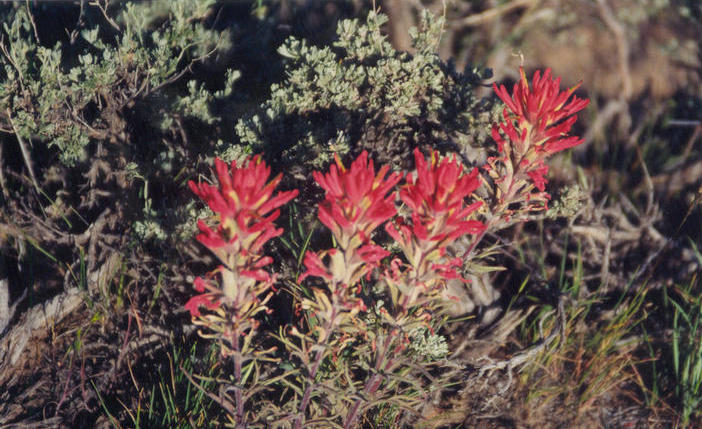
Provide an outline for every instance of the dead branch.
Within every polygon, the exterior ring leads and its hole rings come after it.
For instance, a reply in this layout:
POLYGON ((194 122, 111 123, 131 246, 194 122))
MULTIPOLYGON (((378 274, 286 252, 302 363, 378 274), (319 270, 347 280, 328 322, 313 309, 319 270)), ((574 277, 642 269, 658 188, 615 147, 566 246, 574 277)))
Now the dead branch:
POLYGON ((12 328, 0 341, 0 384, 7 385, 18 375, 13 369, 21 357, 31 338, 45 335, 49 329, 70 314, 74 313, 83 302, 82 292, 78 287, 74 287, 47 301, 33 307, 21 316, 19 323, 12 328))
MULTIPOLYGON (((503 395, 509 388, 513 381, 513 370, 531 361, 551 344, 556 337, 560 337, 560 343, 562 346, 565 342, 566 315, 564 307, 566 298, 564 294, 559 299, 557 307, 557 315, 556 324, 547 337, 544 337, 543 330, 543 324, 548 314, 543 316, 539 323, 539 328, 541 339, 531 346, 508 359, 491 363, 478 368, 478 379, 482 378, 486 373, 490 374, 497 370, 505 370, 508 377, 507 383, 500 390, 500 395, 503 395)), ((490 360, 487 356, 485 359, 490 360)), ((487 383, 487 378, 484 383, 487 383)))
POLYGON ((117 23, 107 14, 107 9, 109 6, 109 0, 104 0, 104 6, 102 1, 98 0, 93 2, 89 3, 90 5, 98 7, 102 13, 107 22, 117 31, 121 31, 121 29, 117 23))
POLYGON ((10 196, 8 191, 5 177, 3 167, 3 146, 0 142, 0 188, 2 189, 2 193, 5 200, 8 200, 10 196))
POLYGON ((29 0, 26 0, 26 3, 27 15, 30 21, 37 44, 41 44, 35 21, 30 9, 30 4, 29 0))
POLYGON ((597 0, 600 15, 605 24, 615 36, 618 58, 619 73, 622 86, 622 90, 619 99, 624 102, 626 107, 620 111, 620 115, 621 121, 620 126, 623 131, 628 131, 632 121, 628 103, 632 96, 633 92, 633 86, 631 78, 631 69, 629 61, 630 53, 630 47, 629 42, 626 36, 626 30, 623 24, 618 21, 606 0, 597 0))
POLYGON ((452 26, 453 27, 469 26, 467 27, 482 25, 514 10, 521 8, 534 6, 539 0, 514 0, 476 14, 470 15, 462 19, 455 22, 452 26))
POLYGON ((37 182, 32 163, 28 148, 25 144, 24 140, 18 130, 15 126, 12 118, 12 114, 9 108, 6 111, 7 118, 15 135, 21 150, 22 155, 33 185, 37 193, 39 194, 40 190, 37 182))
MULTIPOLYGON (((42 303, 36 305, 25 312, 20 318, 17 324, 10 329, 4 337, 0 338, 0 385, 10 385, 20 373, 15 369, 32 338, 45 338, 55 326, 68 316, 75 313, 84 302, 83 297, 86 292, 77 286, 67 289, 57 296, 42 303)), ((118 254, 112 254, 97 270, 88 274, 89 278, 88 285, 92 287, 87 291, 91 293, 111 279, 120 266, 120 258, 118 254)))

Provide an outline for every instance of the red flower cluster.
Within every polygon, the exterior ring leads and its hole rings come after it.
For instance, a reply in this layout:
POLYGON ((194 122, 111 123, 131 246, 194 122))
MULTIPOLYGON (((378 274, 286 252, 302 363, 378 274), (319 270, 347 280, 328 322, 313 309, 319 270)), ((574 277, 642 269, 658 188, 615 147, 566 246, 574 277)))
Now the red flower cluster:
POLYGON ((329 249, 318 254, 310 251, 306 253, 304 261, 307 271, 300 276, 299 281, 309 276, 326 278, 335 289, 337 283, 349 287, 354 285, 362 276, 367 275, 389 253, 369 239, 372 232, 396 213, 394 202, 395 192, 390 192, 403 176, 399 173, 392 173, 388 175, 389 167, 384 165, 376 174, 373 161, 368 159, 368 153, 364 150, 348 169, 343 164, 337 156, 328 173, 314 172, 313 176, 318 184, 326 191, 325 200, 319 204, 318 216, 321 222, 331 230, 340 249, 329 249), (331 260, 327 266, 322 260, 328 256, 331 260))
POLYGON ((268 183, 265 183, 270 175, 270 168, 261 159, 260 154, 251 159, 247 159, 244 167, 238 167, 235 160, 231 165, 231 174, 226 163, 219 159, 215 159, 215 166, 220 185, 219 188, 203 183, 197 184, 190 180, 188 184, 192 191, 206 203, 220 218, 220 224, 216 232, 212 230, 200 219, 197 224, 202 233, 196 238, 213 251, 229 245, 234 241, 246 242, 250 247, 246 246, 250 252, 258 252, 263 244, 271 238, 281 234, 283 230, 274 228, 273 222, 281 213, 278 209, 266 216, 269 212, 283 205, 298 195, 298 190, 281 192, 272 198, 272 194, 282 177, 281 173, 268 183))
POLYGON ((478 234, 484 230, 485 226, 482 222, 469 218, 483 204, 479 201, 467 205, 465 199, 479 187, 478 169, 474 169, 468 174, 464 174, 462 165, 454 157, 440 159, 435 151, 431 152, 429 165, 417 148, 415 152, 416 176, 408 176, 407 182, 400 190, 400 198, 412 211, 412 226, 407 225, 406 220, 401 217, 397 217, 394 224, 386 224, 386 230, 399 244, 411 266, 422 275, 431 271, 438 273, 445 278, 459 277, 454 268, 460 265, 453 261, 449 264, 439 264, 438 260, 444 257, 445 248, 459 237, 468 234, 478 234))
MULTIPOLYGON (((588 105, 589 99, 580 99, 576 96, 567 102, 579 85, 575 85, 566 91, 560 92, 560 78, 552 80, 550 68, 542 75, 537 69, 532 80, 532 86, 530 90, 524 70, 520 67, 521 80, 514 85, 511 97, 504 85, 493 84, 494 91, 507 106, 503 111, 504 122, 493 127, 492 133, 501 153, 505 148, 505 142, 498 132, 498 128, 508 136, 516 153, 520 156, 525 156, 530 149, 550 155, 557 152, 580 144, 583 140, 575 136, 566 136, 577 119, 574 115, 588 105)), ((508 144, 507 150, 511 150, 508 144)))
POLYGON ((467 219, 481 205, 479 201, 469 205, 465 205, 465 198, 471 195, 479 186, 478 169, 474 168, 469 174, 464 174, 462 165, 458 163, 455 157, 451 158, 446 157, 439 161, 438 155, 434 150, 430 153, 431 162, 429 166, 419 150, 415 148, 416 177, 408 176, 407 183, 400 189, 400 197, 412 211, 413 230, 411 235, 408 227, 403 225, 405 220, 399 219, 399 231, 390 224, 386 224, 386 230, 402 246, 409 245, 409 239, 413 236, 418 240, 438 242, 438 247, 444 247, 462 235, 479 233, 485 227, 480 221, 467 219))
MULTIPOLYGON (((390 192, 402 177, 398 172, 386 177, 389 167, 383 166, 377 174, 365 150, 347 170, 338 159, 326 175, 315 171, 314 178, 326 191, 326 197, 319 207, 319 218, 333 233, 339 244, 339 249, 330 249, 321 253, 307 252, 304 261, 307 271, 299 277, 299 282, 308 276, 324 278, 335 291, 337 283, 352 286, 390 253, 368 239, 373 230, 396 214, 394 203, 398 193, 390 192)), ((445 248, 460 236, 480 233, 486 228, 482 222, 472 219, 472 214, 480 207, 481 202, 466 204, 466 200, 480 185, 477 168, 466 175, 456 157, 439 159, 438 153, 432 151, 429 164, 418 149, 414 153, 417 173, 407 177, 407 183, 400 188, 399 197, 412 210, 411 225, 402 217, 397 217, 393 223, 387 223, 384 228, 399 244, 417 278, 437 286, 433 280, 438 276, 445 279, 460 277, 456 271, 461 264, 460 260, 445 260, 445 248)))
POLYGON ((221 159, 215 159, 215 167, 219 182, 219 188, 205 183, 196 184, 192 180, 188 184, 192 191, 205 202, 219 216, 219 223, 215 231, 199 219, 198 226, 201 232, 196 238, 217 256, 224 263, 217 271, 221 274, 223 281, 222 290, 199 278, 195 282, 196 291, 204 292, 206 288, 209 292, 192 298, 186 306, 194 317, 199 315, 198 306, 204 305, 211 309, 217 308, 223 295, 230 305, 241 305, 242 294, 250 290, 257 281, 269 286, 272 282, 272 277, 262 268, 272 262, 272 258, 262 255, 261 248, 270 239, 282 234, 282 229, 276 228, 273 222, 280 214, 278 208, 298 195, 297 189, 272 195, 281 178, 281 174, 269 181, 270 169, 259 155, 245 161, 241 167, 232 161, 231 170, 221 159))
POLYGON ((506 106, 503 110, 504 121, 493 126, 492 135, 502 156, 490 158, 485 168, 496 183, 498 202, 505 207, 517 202, 544 203, 540 206, 532 205, 529 209, 544 208, 550 197, 545 191, 546 179, 548 168, 544 162, 547 157, 555 153, 582 143, 582 139, 568 135, 577 118, 576 113, 588 106, 589 100, 572 96, 579 84, 565 91, 560 91, 560 78, 552 79, 550 68, 543 73, 535 71, 530 89, 524 70, 520 68, 521 79, 514 85, 511 95, 503 85, 493 85, 494 91, 506 106), (527 187, 528 183, 540 192, 532 193, 527 187))
POLYGON ((392 173, 385 179, 390 168, 386 165, 376 174, 372 160, 368 160, 368 153, 364 150, 347 170, 335 154, 335 163, 330 168, 329 173, 313 172, 313 176, 316 181, 326 192, 325 200, 319 204, 319 220, 331 230, 342 249, 357 247, 360 243, 350 241, 355 238, 365 242, 372 231, 396 213, 394 202, 394 194, 388 194, 403 176, 399 173, 392 173))

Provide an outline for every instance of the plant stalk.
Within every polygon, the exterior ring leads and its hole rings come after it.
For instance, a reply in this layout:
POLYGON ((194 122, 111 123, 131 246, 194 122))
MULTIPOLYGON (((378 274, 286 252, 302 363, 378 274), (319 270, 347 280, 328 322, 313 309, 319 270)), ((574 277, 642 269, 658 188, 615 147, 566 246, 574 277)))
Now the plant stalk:
MULTIPOLYGON (((295 419, 294 428, 299 429, 301 428, 306 410, 309 403, 314 386, 314 383, 318 369, 324 357, 326 348, 322 348, 317 350, 314 361, 310 370, 309 375, 310 382, 305 388, 299 410, 299 416, 295 419)), ((331 331, 335 323, 337 315, 336 306, 338 300, 334 297, 331 316, 325 328, 325 333, 324 338, 320 338, 316 345, 322 345, 326 343, 330 336, 331 331)))
MULTIPOLYGON (((379 380, 380 376, 380 372, 386 370, 393 361, 392 359, 386 360, 387 352, 394 339, 399 331, 397 328, 394 328, 387 337, 382 350, 376 357, 375 372, 367 381, 363 388, 364 395, 371 395, 377 392, 383 380, 379 380)), ((353 404, 348 414, 344 425, 344 429, 348 429, 352 428, 357 418, 360 407, 363 400, 359 398, 353 404)))
POLYGON ((233 337, 231 341, 234 351, 234 374, 236 382, 235 392, 235 397, 238 423, 244 424, 244 406, 242 394, 241 380, 242 358, 239 341, 239 332, 237 327, 233 333, 233 337))

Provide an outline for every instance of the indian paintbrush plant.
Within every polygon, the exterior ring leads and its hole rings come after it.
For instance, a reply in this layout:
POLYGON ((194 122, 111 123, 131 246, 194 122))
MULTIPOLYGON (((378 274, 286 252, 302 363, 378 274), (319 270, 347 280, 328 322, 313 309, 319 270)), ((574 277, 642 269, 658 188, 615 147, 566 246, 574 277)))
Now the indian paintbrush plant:
POLYGON ((255 317, 258 313, 269 311, 266 305, 271 297, 275 277, 262 268, 272 262, 272 258, 263 254, 262 247, 268 240, 281 234, 283 229, 276 228, 273 222, 281 213, 277 208, 297 196, 297 190, 272 194, 281 179, 280 174, 269 182, 270 170, 259 157, 253 157, 240 166, 233 162, 230 169, 219 158, 215 162, 220 188, 215 188, 207 184, 189 182, 190 188, 219 216, 219 225, 213 230, 200 219, 198 226, 201 232, 197 237, 199 241, 214 253, 222 264, 204 278, 196 278, 195 289, 202 293, 191 298, 185 306, 192 314, 194 323, 212 332, 202 335, 220 341, 222 357, 231 357, 234 367, 234 407, 226 409, 234 415, 235 421, 242 422, 246 420, 245 402, 248 396, 242 392, 242 367, 256 355, 265 355, 268 351, 254 350, 251 343, 259 323, 255 317), (211 311, 204 315, 198 309, 203 306, 211 311))
POLYGON ((259 155, 228 167, 222 160, 214 161, 220 187, 190 182, 191 189, 218 215, 213 227, 200 220, 198 240, 215 254, 222 265, 194 283, 198 294, 186 304, 203 337, 219 341, 223 358, 233 361, 233 376, 220 391, 219 402, 226 408, 233 426, 332 427, 354 428, 383 410, 396 426, 419 419, 434 392, 446 386, 442 374, 444 355, 418 356, 411 344, 423 330, 433 336, 441 331, 452 297, 444 293, 447 280, 465 281, 463 263, 477 257, 473 251, 488 233, 545 208, 551 196, 545 191, 548 156, 583 142, 569 133, 578 113, 589 101, 572 97, 575 87, 562 92, 549 71, 534 74, 531 88, 522 69, 520 78, 510 94, 504 86, 493 87, 504 104, 503 121, 491 129, 497 148, 484 166, 467 169, 455 155, 442 156, 431 148, 427 157, 417 148, 413 151, 415 172, 391 172, 388 164, 377 168, 365 150, 347 167, 337 154, 327 173, 313 172, 313 178, 326 194, 318 206, 318 219, 331 233, 333 247, 319 251, 307 250, 304 256, 305 272, 291 281, 302 293, 290 295, 300 316, 276 333, 259 331, 260 315, 274 311, 269 305, 277 275, 264 269, 274 261, 263 252, 265 243, 283 232, 273 224, 280 213, 279 207, 299 195, 297 190, 273 193, 282 176, 269 181, 270 170, 259 155), (472 243, 462 257, 449 253, 450 245, 463 236, 472 243), (254 396, 260 405, 256 413, 249 404, 254 396))

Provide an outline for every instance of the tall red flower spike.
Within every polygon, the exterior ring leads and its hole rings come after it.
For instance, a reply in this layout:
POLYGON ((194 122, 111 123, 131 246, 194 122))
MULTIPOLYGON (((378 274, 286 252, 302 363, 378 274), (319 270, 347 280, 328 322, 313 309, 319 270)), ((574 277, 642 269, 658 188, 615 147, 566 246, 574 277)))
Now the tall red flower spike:
POLYGON ((497 201, 501 208, 502 215, 509 218, 512 212, 508 207, 515 203, 527 203, 525 211, 545 209, 550 196, 545 192, 546 178, 548 168, 544 161, 550 155, 581 144, 583 140, 576 136, 568 135, 577 118, 576 114, 587 106, 590 101, 573 95, 579 84, 564 91, 560 91, 560 77, 554 80, 551 76, 551 70, 547 69, 542 75, 540 71, 534 72, 531 88, 524 71, 520 66, 520 80, 514 85, 511 95, 504 85, 493 85, 494 91, 506 106, 503 110, 503 121, 492 128, 492 136, 497 144, 500 156, 489 158, 485 168, 496 185, 497 201), (534 187, 539 192, 531 192, 534 187))
POLYGON ((195 194, 208 204, 211 209, 219 215, 220 222, 215 232, 203 222, 198 220, 198 226, 201 232, 197 237, 200 242, 211 250, 227 265, 229 261, 222 255, 231 254, 233 250, 257 253, 268 240, 281 234, 283 229, 276 229, 273 222, 281 213, 277 208, 288 202, 299 194, 298 190, 280 192, 273 196, 274 190, 281 180, 281 174, 269 181, 270 169, 259 155, 245 161, 241 166, 237 166, 236 160, 231 163, 231 172, 225 162, 215 158, 215 167, 219 182, 219 188, 208 184, 189 181, 188 185, 195 194), (231 249, 235 242, 241 245, 236 249, 231 249))
POLYGON ((318 216, 321 222, 331 230, 342 249, 356 248, 370 237, 371 232, 395 214, 394 195, 389 193, 402 177, 401 173, 392 173, 386 177, 390 168, 386 164, 376 174, 373 161, 368 159, 368 153, 364 150, 347 170, 335 154, 335 164, 331 165, 329 173, 313 172, 313 176, 316 181, 326 192, 325 200, 319 204, 319 211, 318 216))
POLYGON ((201 292, 207 289, 207 293, 193 297, 186 305, 194 317, 199 315, 198 307, 203 305, 213 310, 220 304, 219 298, 225 297, 228 304, 236 308, 246 308, 247 294, 253 291, 261 292, 268 289, 273 283, 273 277, 263 269, 273 261, 271 257, 265 256, 261 253, 262 246, 270 239, 282 234, 282 229, 276 228, 273 222, 280 214, 278 208, 297 196, 299 192, 295 190, 273 194, 281 179, 281 174, 269 181, 270 169, 259 155, 246 159, 240 167, 235 161, 231 163, 231 168, 219 158, 215 159, 215 167, 220 187, 189 181, 189 188, 210 207, 219 216, 219 224, 214 230, 201 220, 197 221, 200 233, 196 238, 217 256, 224 265, 216 270, 221 274, 222 280, 220 288, 198 278, 195 283, 196 290, 201 292))
MULTIPOLYGON (((468 234, 480 234, 486 227, 482 222, 469 218, 481 206, 480 201, 468 205, 465 201, 479 186, 478 170, 474 168, 470 173, 465 174, 462 165, 453 157, 444 157, 441 161, 435 151, 431 152, 429 164, 419 150, 415 149, 416 176, 407 176, 407 183, 401 187, 399 194, 402 200, 412 211, 410 227, 403 218, 398 217, 394 224, 386 224, 386 231, 397 241, 411 265, 416 269, 422 271, 430 270, 433 264, 444 256, 444 249, 459 237, 468 234)), ((450 276, 454 275, 452 266, 437 265, 445 268, 440 272, 450 276)))
POLYGON ((307 271, 300 276, 298 282, 309 276, 324 277, 334 291, 339 284, 351 288, 364 276, 368 276, 384 257, 388 256, 389 252, 374 244, 370 238, 372 231, 396 214, 394 187, 403 176, 399 173, 392 173, 388 175, 389 167, 384 165, 376 174, 373 161, 368 159, 368 153, 364 150, 347 170, 337 155, 328 173, 314 172, 313 176, 317 183, 326 191, 325 198, 319 205, 318 219, 331 230, 340 249, 330 249, 319 253, 307 252, 304 261, 307 271), (328 258, 328 263, 323 262, 328 258))

